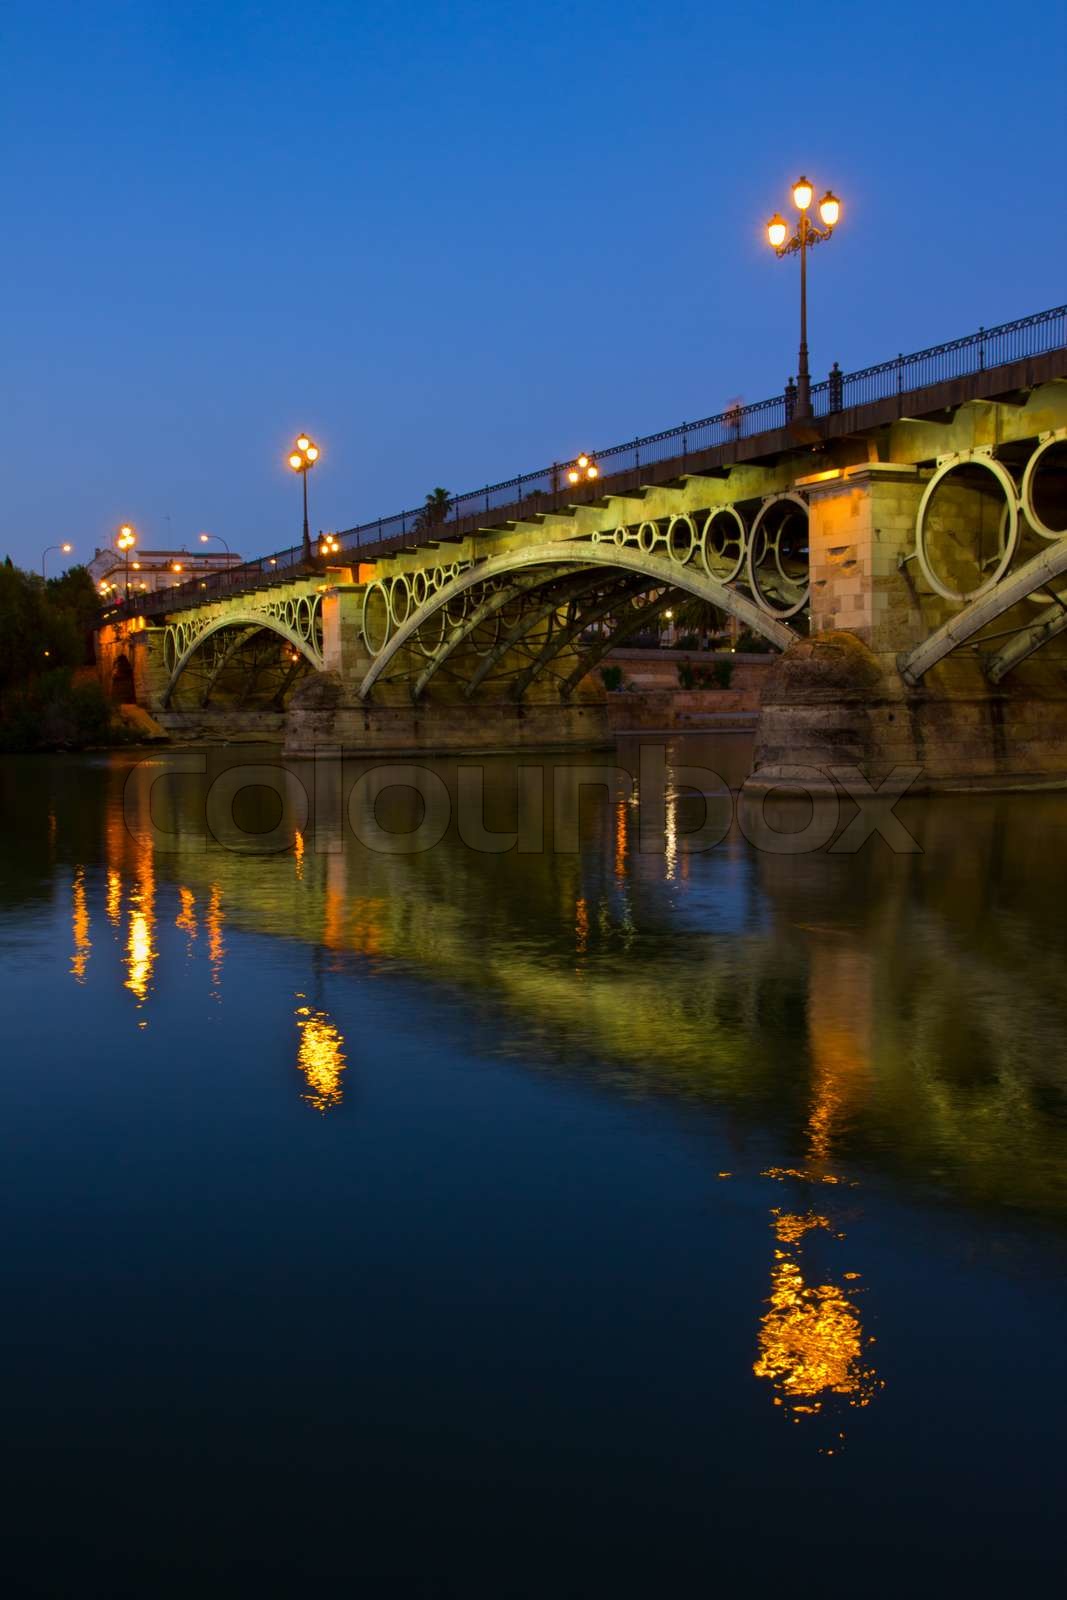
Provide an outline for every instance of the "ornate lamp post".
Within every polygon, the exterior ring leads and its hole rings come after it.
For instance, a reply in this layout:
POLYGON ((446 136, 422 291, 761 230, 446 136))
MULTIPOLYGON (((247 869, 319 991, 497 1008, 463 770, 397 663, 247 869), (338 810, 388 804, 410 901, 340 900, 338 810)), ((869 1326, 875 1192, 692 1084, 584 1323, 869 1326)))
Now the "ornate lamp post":
POLYGON ((296 439, 293 450, 288 457, 289 466, 301 476, 303 485, 303 556, 305 561, 310 562, 312 558, 308 519, 307 475, 319 459, 320 451, 307 434, 302 434, 296 439))
POLYGON ((42 579, 45 577, 45 573, 46 559, 48 554, 58 550, 67 556, 71 553, 73 548, 72 543, 65 542, 59 545, 53 545, 46 547, 42 553, 41 562, 42 579))
POLYGON ((339 553, 341 549, 341 544, 334 533, 320 534, 319 555, 325 557, 339 553))
POLYGON ((136 545, 136 536, 132 525, 124 524, 119 528, 116 542, 117 548, 124 553, 125 561, 125 598, 128 604, 129 596, 129 582, 130 560, 129 552, 136 545))
POLYGON ((798 418, 811 417, 810 380, 807 337, 807 250, 816 244, 829 239, 840 218, 840 201, 829 189, 819 204, 820 226, 809 214, 815 191, 808 179, 801 177, 793 187, 792 199, 800 215, 795 232, 790 237, 788 224, 777 212, 767 225, 768 241, 779 257, 800 252, 800 269, 801 299, 799 360, 794 415, 798 418))

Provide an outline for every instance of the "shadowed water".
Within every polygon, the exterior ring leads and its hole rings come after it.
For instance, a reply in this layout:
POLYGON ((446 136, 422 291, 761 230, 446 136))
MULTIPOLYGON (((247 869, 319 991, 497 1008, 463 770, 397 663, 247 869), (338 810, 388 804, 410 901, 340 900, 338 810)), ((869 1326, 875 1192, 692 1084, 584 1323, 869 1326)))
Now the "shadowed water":
MULTIPOLYGON (((592 1593, 799 1580, 879 1591, 896 1561, 932 1574, 1051 1572, 1058 1555, 1065 1407, 1058 1372, 1065 1302, 1067 796, 905 800, 897 809, 920 849, 896 854, 877 836, 856 852, 756 850, 735 824, 713 850, 685 848, 704 808, 688 789, 671 786, 652 825, 621 772, 576 800, 556 770, 600 762, 637 770, 638 750, 545 761, 532 781, 512 760, 423 762, 437 788, 350 795, 359 764, 295 768, 285 798, 235 782, 232 818, 222 827, 205 796, 225 770, 278 758, 231 750, 169 780, 175 757, 157 757, 133 786, 126 756, 4 762, 0 905, 6 1048, 0 1083, 8 1310, 4 1320, 6 1569, 21 1592, 143 1592, 217 1585, 230 1592, 372 1575, 441 1577, 427 1592, 592 1593), (453 818, 431 849, 393 854, 371 824, 409 831, 430 817, 440 791, 453 818), (543 795, 545 849, 514 798, 520 782, 543 795), (460 800, 461 770, 484 769, 485 806, 460 800)), ((739 784, 749 766, 747 740, 685 738, 666 755, 739 784)))

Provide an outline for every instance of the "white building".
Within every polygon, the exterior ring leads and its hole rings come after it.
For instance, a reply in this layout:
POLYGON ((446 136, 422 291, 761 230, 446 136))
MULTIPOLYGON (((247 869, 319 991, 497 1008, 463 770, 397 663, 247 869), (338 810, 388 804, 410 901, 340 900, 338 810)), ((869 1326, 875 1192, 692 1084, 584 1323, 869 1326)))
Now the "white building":
POLYGON ((104 595, 123 596, 128 581, 131 596, 147 592, 151 593, 240 564, 241 556, 224 551, 148 550, 135 547, 129 551, 128 571, 126 553, 115 548, 97 549, 87 568, 99 592, 104 595))

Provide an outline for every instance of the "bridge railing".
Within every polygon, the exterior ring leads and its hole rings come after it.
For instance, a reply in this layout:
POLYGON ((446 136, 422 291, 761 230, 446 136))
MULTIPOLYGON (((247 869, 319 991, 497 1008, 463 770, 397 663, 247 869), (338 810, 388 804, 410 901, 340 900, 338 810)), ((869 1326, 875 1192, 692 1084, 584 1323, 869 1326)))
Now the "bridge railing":
POLYGON ((819 385, 821 405, 816 403, 816 414, 867 404, 994 368, 1067 346, 1067 306, 1060 306, 919 351, 841 376, 841 405, 830 407, 826 402, 833 383, 819 385))
MULTIPOLYGON (((887 399, 1067 346, 1067 305, 1063 305, 844 375, 836 367, 828 380, 812 385, 811 398, 816 418, 887 399)), ((506 507, 512 516, 534 515, 570 498, 565 464, 556 464, 452 497, 446 519, 427 525, 424 508, 416 507, 349 528, 336 535, 349 556, 368 548, 404 543, 414 536, 425 540, 461 537, 482 525, 494 511, 506 507)), ((633 472, 635 484, 643 471, 667 459, 685 463, 686 457, 786 426, 793 408, 789 392, 759 402, 729 407, 715 415, 596 451, 595 456, 603 478, 633 472)), ((151 612, 216 598, 301 572, 322 570, 319 564, 306 565, 301 547, 296 546, 130 601, 130 612, 151 612)), ((125 605, 112 609, 112 614, 125 614, 125 605)))

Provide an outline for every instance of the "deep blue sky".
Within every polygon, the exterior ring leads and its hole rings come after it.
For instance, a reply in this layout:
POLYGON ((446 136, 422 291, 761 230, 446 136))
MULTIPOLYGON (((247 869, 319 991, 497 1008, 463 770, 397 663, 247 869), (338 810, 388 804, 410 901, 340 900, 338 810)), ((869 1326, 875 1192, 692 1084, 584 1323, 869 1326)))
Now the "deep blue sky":
POLYGON ((45 543, 69 537, 85 556, 130 518, 147 544, 193 544, 200 529, 220 532, 247 555, 289 544, 299 530, 298 485, 282 464, 292 434, 306 426, 324 447, 312 484, 314 526, 341 527, 412 503, 438 482, 456 491, 778 390, 795 365, 797 270, 768 251, 762 227, 800 169, 843 196, 844 224, 812 261, 812 365, 821 376, 835 357, 848 369, 1067 299, 1067 216, 1063 202, 1067 44, 1061 2, 1036 0, 1015 21, 1004 3, 758 6, 452 3, 14 4, 0 23, 0 122, 4 147, 2 387, 7 457, 0 550, 31 566, 45 543))

